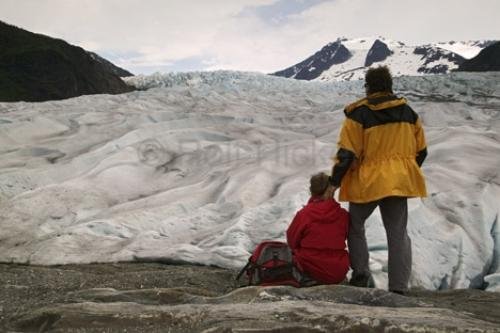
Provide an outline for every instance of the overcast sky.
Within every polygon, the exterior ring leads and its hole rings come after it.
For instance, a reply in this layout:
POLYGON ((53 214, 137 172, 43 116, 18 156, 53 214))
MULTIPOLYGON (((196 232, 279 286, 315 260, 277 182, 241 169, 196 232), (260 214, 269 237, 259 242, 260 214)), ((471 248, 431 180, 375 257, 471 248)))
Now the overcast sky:
POLYGON ((500 39, 500 25, 498 21, 500 10, 500 0, 257 0, 0 0, 0 20, 16 25, 28 30, 60 38, 95 52, 136 74, 153 72, 228 69, 268 72, 279 70, 299 62, 339 37, 353 37, 381 36, 413 44, 454 40, 500 39))

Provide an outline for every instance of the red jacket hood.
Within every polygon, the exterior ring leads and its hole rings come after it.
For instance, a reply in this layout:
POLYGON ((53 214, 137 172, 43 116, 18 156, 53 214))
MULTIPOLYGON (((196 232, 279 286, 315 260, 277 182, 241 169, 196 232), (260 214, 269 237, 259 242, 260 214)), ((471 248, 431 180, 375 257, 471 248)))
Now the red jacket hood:
POLYGON ((307 204, 303 209, 306 213, 314 222, 319 223, 334 223, 337 219, 337 217, 341 208, 340 204, 332 198, 331 199, 323 200, 323 198, 315 196, 312 196, 309 200, 307 204))

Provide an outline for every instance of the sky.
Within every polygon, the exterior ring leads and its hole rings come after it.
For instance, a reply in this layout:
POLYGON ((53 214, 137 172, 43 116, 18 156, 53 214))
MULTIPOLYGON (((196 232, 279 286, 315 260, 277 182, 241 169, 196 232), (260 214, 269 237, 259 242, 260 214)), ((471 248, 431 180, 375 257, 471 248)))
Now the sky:
POLYGON ((492 39, 500 39, 500 26, 497 22, 500 11, 500 0, 264 0, 0 0, 0 20, 23 28, 27 30, 63 39, 100 55, 135 74, 160 72, 228 69, 269 73, 286 68, 303 60, 339 37, 353 38, 375 36, 381 36, 415 45, 438 41, 492 39))

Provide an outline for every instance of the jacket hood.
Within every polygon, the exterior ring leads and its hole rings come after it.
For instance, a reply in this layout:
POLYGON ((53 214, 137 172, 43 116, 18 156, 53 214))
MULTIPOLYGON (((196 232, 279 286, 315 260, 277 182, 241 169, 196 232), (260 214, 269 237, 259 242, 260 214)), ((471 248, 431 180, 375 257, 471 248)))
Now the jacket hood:
POLYGON ((319 223, 333 223, 337 220, 339 211, 341 208, 340 204, 333 199, 324 200, 320 197, 313 196, 309 199, 308 203, 304 208, 308 217, 310 217, 312 222, 319 223))

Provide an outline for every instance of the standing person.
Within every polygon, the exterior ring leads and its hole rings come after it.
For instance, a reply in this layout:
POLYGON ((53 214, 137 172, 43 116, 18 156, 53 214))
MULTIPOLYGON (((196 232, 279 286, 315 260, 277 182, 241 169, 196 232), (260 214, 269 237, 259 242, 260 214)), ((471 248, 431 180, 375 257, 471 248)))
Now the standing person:
POLYGON ((351 220, 348 239, 348 245, 353 273, 349 284, 362 287, 373 287, 373 280, 369 268, 369 257, 364 224, 375 208, 379 207, 386 232, 388 244, 388 264, 389 290, 401 294, 407 291, 412 262, 411 241, 407 233, 407 220, 408 216, 407 197, 426 197, 426 190, 424 177, 420 168, 427 154, 426 144, 421 121, 418 116, 407 103, 407 99, 394 96, 392 89, 392 79, 389 69, 384 66, 368 69, 365 78, 366 97, 346 107, 344 112, 346 117, 341 130, 336 159, 330 180, 332 185, 336 188, 340 187, 339 201, 348 201, 351 220))
POLYGON ((292 251, 295 264, 308 278, 323 284, 335 284, 344 281, 349 268, 349 257, 346 247, 346 242, 349 225, 349 214, 333 198, 334 189, 329 182, 329 176, 324 173, 318 173, 310 178, 310 190, 311 196, 306 206, 298 212, 287 230, 287 242, 292 251))

